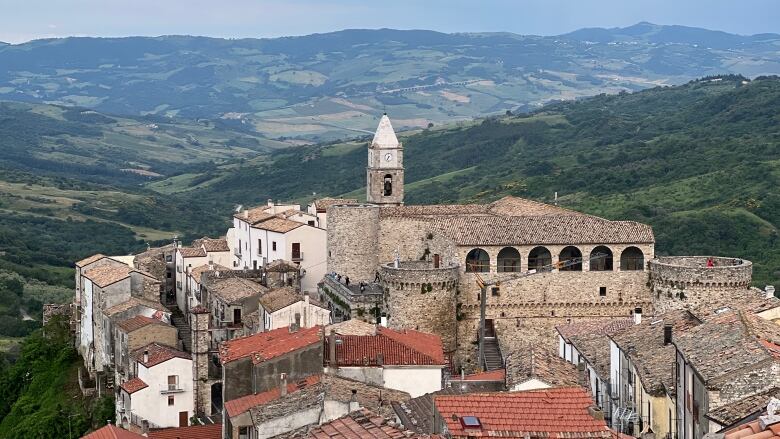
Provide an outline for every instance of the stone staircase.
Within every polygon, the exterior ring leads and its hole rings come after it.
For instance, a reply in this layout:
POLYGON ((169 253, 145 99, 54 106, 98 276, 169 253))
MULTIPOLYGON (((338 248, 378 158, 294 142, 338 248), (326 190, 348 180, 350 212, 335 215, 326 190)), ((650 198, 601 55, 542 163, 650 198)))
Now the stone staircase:
POLYGON ((179 337, 182 340, 183 350, 187 352, 192 352, 192 341, 191 332, 189 324, 185 319, 181 311, 177 308, 173 308, 171 318, 172 324, 176 327, 178 331, 179 337))
POLYGON ((485 369, 486 371, 490 371, 504 368, 503 359, 500 350, 497 338, 493 337, 486 337, 484 341, 485 369))

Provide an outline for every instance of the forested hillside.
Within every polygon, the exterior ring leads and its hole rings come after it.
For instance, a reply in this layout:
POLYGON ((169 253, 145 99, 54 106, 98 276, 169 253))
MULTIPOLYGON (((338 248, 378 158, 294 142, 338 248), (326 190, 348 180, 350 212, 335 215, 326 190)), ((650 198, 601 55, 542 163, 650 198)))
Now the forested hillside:
MULTIPOLYGON (((604 95, 579 101, 555 104, 531 114, 490 118, 476 125, 451 129, 426 131, 404 138, 408 203, 484 202, 509 194, 551 201, 556 191, 563 205, 614 219, 634 219, 655 226, 658 254, 721 254, 745 257, 755 262, 755 280, 758 285, 780 277, 780 252, 777 229, 780 201, 780 79, 775 77, 752 80, 737 76, 704 79, 675 87, 660 87, 632 94, 604 95)), ((276 152, 266 165, 239 168, 217 173, 187 196, 215 203, 225 199, 247 204, 271 198, 309 198, 312 192, 363 196, 366 155, 364 141, 298 148, 276 152)))

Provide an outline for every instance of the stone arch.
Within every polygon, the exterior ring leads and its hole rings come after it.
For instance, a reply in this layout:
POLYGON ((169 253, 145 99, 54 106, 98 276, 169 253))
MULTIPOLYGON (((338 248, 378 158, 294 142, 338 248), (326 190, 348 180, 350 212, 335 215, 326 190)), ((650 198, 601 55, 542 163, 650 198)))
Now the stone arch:
POLYGON ((621 271, 640 271, 644 270, 644 253, 638 248, 633 246, 629 246, 621 253, 620 266, 621 271))
POLYGON ((552 263, 552 257, 550 252, 545 246, 539 246, 534 248, 529 252, 528 261, 528 266, 529 270, 535 269, 538 270, 552 263))
POLYGON ((486 251, 480 248, 475 248, 468 252, 466 259, 466 272, 490 272, 490 257, 486 251))
POLYGON ((613 271, 613 254, 610 248, 605 246, 597 246, 590 252, 590 271, 613 271), (603 257, 598 257, 601 255, 607 255, 603 257))
POLYGON ((560 271, 582 271, 582 264, 581 260, 582 256, 582 252, 577 247, 573 246, 567 246, 561 250, 559 256, 559 260, 562 264, 575 259, 580 259, 580 262, 575 264, 560 268, 560 271))
POLYGON ((497 272, 519 272, 521 269, 521 256, 518 250, 512 247, 505 247, 497 254, 497 272))

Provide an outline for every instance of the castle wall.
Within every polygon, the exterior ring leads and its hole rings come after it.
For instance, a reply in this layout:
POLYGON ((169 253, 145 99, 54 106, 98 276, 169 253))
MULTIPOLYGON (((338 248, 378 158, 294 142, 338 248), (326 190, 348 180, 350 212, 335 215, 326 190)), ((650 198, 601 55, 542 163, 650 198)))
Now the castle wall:
POLYGON ((397 269, 391 264, 386 264, 380 267, 381 284, 385 291, 385 305, 388 316, 388 325, 394 329, 412 329, 441 335, 445 352, 455 351, 456 345, 456 306, 455 295, 458 287, 459 271, 457 264, 435 269, 432 263, 423 261, 402 262, 397 269))
POLYGON ((649 263, 649 281, 658 312, 665 312, 669 310, 700 306, 713 303, 713 298, 717 298, 721 302, 728 301, 730 297, 735 299, 748 294, 752 280, 752 263, 746 260, 731 258, 699 256, 660 257, 649 263), (707 267, 707 259, 712 259, 713 267, 707 267))
POLYGON ((360 281, 373 281, 379 264, 378 241, 380 208, 376 205, 359 205, 341 206, 337 205, 329 207, 327 211, 329 226, 327 232, 327 244, 328 248, 327 267, 327 272, 333 272, 349 277, 354 284, 360 281))
POLYGON ((434 231, 427 221, 420 219, 397 217, 382 218, 378 226, 379 230, 378 237, 379 263, 392 262, 397 251, 400 261, 417 261, 424 257, 430 259, 435 254, 439 254, 443 263, 462 263, 457 253, 457 248, 452 241, 438 231, 434 231))

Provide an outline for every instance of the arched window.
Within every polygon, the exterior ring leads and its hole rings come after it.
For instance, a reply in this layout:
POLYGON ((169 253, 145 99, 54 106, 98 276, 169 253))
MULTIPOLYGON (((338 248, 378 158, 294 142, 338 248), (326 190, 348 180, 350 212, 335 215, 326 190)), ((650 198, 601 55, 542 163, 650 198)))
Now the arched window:
POLYGON ((638 248, 633 246, 627 248, 622 252, 620 262, 620 267, 621 271, 637 271, 644 270, 644 256, 642 251, 638 248))
POLYGON ((579 258, 579 262, 571 265, 561 267, 559 271, 582 271, 582 261, 581 263, 582 254, 580 250, 576 247, 572 246, 568 246, 561 251, 559 255, 559 259, 560 263, 564 264, 568 262, 579 258))
POLYGON ((490 258, 486 251, 479 248, 471 250, 467 255, 466 260, 466 272, 490 272, 490 258))
POLYGON ((520 265, 521 257, 519 252, 514 248, 510 247, 506 247, 499 252, 497 258, 497 272, 520 272, 520 265))
POLYGON ((546 266, 550 265, 552 262, 551 254, 549 250, 542 246, 533 248, 529 254, 528 258, 529 270, 539 270, 546 266))
POLYGON ((594 248, 590 254, 590 271, 613 271, 613 253, 607 246, 599 246, 594 248))
POLYGON ((383 182, 383 192, 384 196, 391 196, 392 194, 392 175, 387 173, 384 177, 383 182))

